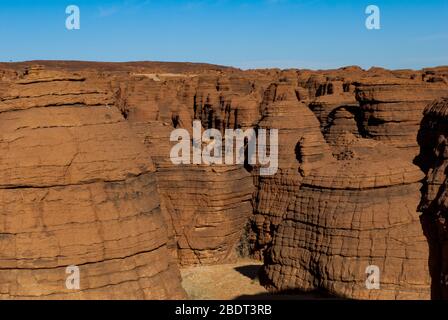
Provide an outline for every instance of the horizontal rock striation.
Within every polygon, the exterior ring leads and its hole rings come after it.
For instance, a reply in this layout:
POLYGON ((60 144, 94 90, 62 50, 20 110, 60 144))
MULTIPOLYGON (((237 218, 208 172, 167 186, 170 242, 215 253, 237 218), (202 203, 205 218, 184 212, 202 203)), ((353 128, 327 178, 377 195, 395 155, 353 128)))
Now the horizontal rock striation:
POLYGON ((156 184, 155 169, 148 152, 135 136, 118 110, 112 106, 113 100, 103 80, 92 78, 88 80, 77 74, 59 71, 53 72, 31 67, 15 79, 8 82, 1 94, 0 113, 0 299, 171 299, 185 297, 177 266, 167 253, 167 228, 161 213, 156 184), (76 265, 80 272, 80 288, 73 290, 66 287, 66 267, 76 265))
POLYGON ((242 234, 246 223, 252 211, 251 199, 254 191, 251 175, 240 165, 198 165, 190 164, 174 165, 168 157, 172 145, 169 140, 172 127, 155 122, 131 124, 134 129, 150 150, 157 168, 156 174, 158 183, 158 188, 165 217, 168 223, 171 234, 174 238, 174 246, 177 250, 176 255, 180 265, 213 264, 228 262, 235 258, 235 249, 242 234))
POLYGON ((308 172, 314 168, 322 165, 325 161, 332 158, 330 149, 327 145, 319 129, 319 124, 315 116, 307 107, 305 103, 297 101, 290 85, 285 83, 271 85, 267 91, 264 103, 266 107, 264 111, 263 118, 258 125, 262 129, 279 129, 278 172, 272 176, 259 176, 257 180, 257 190, 254 203, 254 214, 251 220, 252 231, 250 237, 251 246, 254 256, 261 258, 271 242, 274 232, 283 219, 291 202, 301 183, 303 178, 300 172, 308 172))
POLYGON ((433 100, 448 95, 448 68, 389 71, 378 67, 366 71, 356 66, 326 71, 296 70, 243 70, 202 64, 132 63, 42 62, 43 67, 30 67, 28 63, 0 64, 0 298, 184 298, 176 265, 218 264, 232 260, 241 238, 247 237, 252 255, 264 260, 262 279, 269 290, 324 290, 338 296, 357 299, 412 299, 447 296, 440 284, 446 273, 444 208, 445 174, 446 100, 433 100), (193 120, 201 120, 202 129, 279 129, 279 170, 272 176, 260 176, 258 165, 235 165, 173 164, 169 157, 173 144, 169 138, 172 130, 182 128, 191 134, 193 120), (65 289, 65 268, 73 263, 81 269, 81 290, 73 291, 65 289), (380 290, 368 290, 366 269, 374 265, 380 270, 380 290), (419 188, 426 173, 423 196, 419 188))
MULTIPOLYGON (((173 239, 172 247, 180 265, 213 264, 228 262, 235 258, 235 249, 242 235, 246 223, 252 212, 252 195, 254 188, 251 175, 240 165, 200 165, 192 164, 174 165, 170 159, 170 150, 176 144, 170 142, 170 134, 176 128, 183 128, 192 134, 192 122, 199 114, 203 114, 206 126, 210 117, 202 108, 207 108, 212 113, 211 104, 206 107, 201 106, 199 95, 205 95, 208 90, 218 96, 218 90, 214 84, 220 82, 222 87, 226 83, 213 73, 209 75, 184 77, 172 77, 164 82, 145 79, 135 79, 135 83, 127 84, 127 89, 121 91, 122 105, 130 106, 128 120, 133 130, 150 152, 156 166, 156 173, 163 214, 169 226, 170 235, 173 239)), ((222 123, 223 128, 231 125, 222 123)), ((232 121, 239 121, 235 117, 232 121)))
POLYGON ((437 82, 437 83, 412 80, 397 79, 397 80, 386 79, 382 81, 375 81, 372 83, 365 83, 357 88, 357 98, 363 111, 363 118, 362 127, 366 136, 373 139, 384 142, 390 145, 402 149, 410 154, 410 158, 417 156, 419 152, 419 148, 416 138, 420 125, 425 107, 435 99, 448 94, 448 86, 444 83, 437 82))
POLYGON ((370 144, 353 136, 349 145, 352 156, 313 170, 303 178, 273 235, 272 243, 266 252, 264 272, 265 285, 272 290, 282 290, 299 289, 305 291, 323 290, 337 296, 360 299, 426 299, 430 297, 428 263, 428 246, 420 224, 419 215, 416 211, 419 200, 420 181, 423 175, 418 168, 406 162, 400 154, 381 144, 370 144), (369 290, 366 286, 366 269, 371 265, 379 267, 381 285, 379 290, 369 290))

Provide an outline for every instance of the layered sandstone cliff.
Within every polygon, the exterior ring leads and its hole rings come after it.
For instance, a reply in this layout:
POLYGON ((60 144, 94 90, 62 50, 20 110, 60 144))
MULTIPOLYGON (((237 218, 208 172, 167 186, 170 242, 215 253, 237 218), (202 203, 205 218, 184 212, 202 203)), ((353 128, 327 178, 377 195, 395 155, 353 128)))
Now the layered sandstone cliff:
MULTIPOLYGON (((158 75, 156 79, 147 77, 148 75, 116 80, 119 89, 118 104, 122 110, 126 110, 127 119, 134 132, 147 147, 153 157, 156 168, 156 174, 163 213, 168 224, 170 233, 174 240, 172 247, 176 250, 175 255, 180 265, 227 263, 235 258, 235 250, 244 230, 244 226, 252 212, 251 200, 254 189, 251 175, 240 165, 216 165, 192 164, 174 165, 170 159, 170 151, 175 143, 170 141, 170 135, 173 130, 183 128, 192 135, 192 121, 202 113, 204 129, 219 123, 228 128, 236 118, 230 117, 230 106, 226 109, 229 114, 228 121, 219 122, 216 115, 214 120, 207 112, 211 112, 211 97, 202 98, 208 91, 210 96, 214 92, 216 101, 220 101, 215 83, 219 83, 216 72, 200 76, 172 74, 167 78, 158 75), (208 101, 204 106, 202 100, 208 101)), ((221 80, 220 85, 224 86, 225 82, 221 80)))
POLYGON ((342 107, 337 107, 326 127, 327 142, 319 128, 317 120, 306 104, 297 100, 287 83, 277 85, 273 101, 269 103, 265 116, 259 125, 264 128, 279 128, 282 143, 279 149, 279 172, 273 177, 260 177, 253 220, 254 246, 256 253, 264 256, 263 280, 265 285, 272 291, 295 290, 312 291, 322 289, 338 296, 367 299, 383 298, 392 299, 417 299, 430 297, 430 281, 428 269, 428 246, 421 227, 417 209, 423 175, 418 168, 407 161, 406 154, 394 148, 373 140, 361 138, 354 115, 342 107), (366 286, 366 270, 370 265, 379 267, 381 274, 381 290, 369 290, 366 286))
POLYGON ((159 122, 133 123, 133 128, 145 143, 153 156, 157 170, 156 174, 163 211, 171 233, 174 237, 174 246, 177 250, 176 254, 180 265, 213 264, 228 262, 235 258, 236 248, 243 232, 245 223, 252 213, 252 206, 251 202, 253 190, 252 176, 240 165, 200 165, 190 164, 176 165, 172 163, 169 157, 172 144, 170 140, 170 134, 173 128, 159 122))
POLYGON ((433 104, 432 100, 448 95, 448 73, 445 68, 392 71, 376 68, 366 71, 354 66, 326 71, 294 70, 242 70, 208 65, 148 63, 109 64, 95 63, 41 62, 45 67, 30 68, 28 63, 0 65, 0 201, 0 298, 184 298, 176 265, 218 264, 232 260, 241 237, 247 237, 252 255, 264 260, 262 279, 270 291, 295 290, 325 290, 337 296, 359 299, 402 299, 431 298, 445 295, 438 284, 445 274, 443 199, 445 178, 444 150, 445 99, 433 104), (201 120, 202 129, 279 129, 278 170, 273 176, 261 176, 257 165, 238 165, 172 164, 170 134, 175 129, 185 129, 191 134, 193 120, 201 120), (78 264, 81 271, 81 290, 75 292, 65 289, 65 267, 78 264), (380 290, 368 290, 366 268, 373 265, 380 269, 380 290), (426 183, 420 208, 422 179, 426 183), (424 211, 422 228, 419 209, 424 211), (249 234, 243 234, 248 224, 249 234))
POLYGON ((428 263, 428 246, 420 224, 419 215, 416 211, 419 200, 420 181, 423 176, 419 169, 410 163, 406 164, 405 159, 400 153, 382 144, 369 141, 347 134, 344 138, 345 146, 344 151, 345 157, 312 170, 305 176, 291 197, 290 202, 273 234, 272 243, 265 255, 265 283, 270 289, 279 290, 297 289, 309 291, 322 289, 338 296, 367 299, 426 299, 430 297, 428 263), (366 269, 370 266, 379 267, 381 287, 377 290, 370 290, 366 285, 366 269))
POLYGON ((167 246, 167 226, 161 214, 154 167, 150 155, 136 137, 118 110, 112 106, 113 100, 102 79, 71 73, 30 68, 15 77, 2 82, 0 115, 0 299, 42 298, 59 299, 168 299, 185 297, 176 263, 169 257, 167 246), (66 287, 66 266, 79 267, 80 288, 73 290, 66 287))
POLYGON ((419 152, 419 147, 416 138, 420 125, 424 108, 435 99, 447 94, 446 89, 447 87, 445 83, 430 83, 425 81, 397 79, 385 79, 373 81, 362 85, 357 88, 357 97, 363 112, 363 130, 368 137, 402 149, 410 154, 410 158, 415 157, 419 152))

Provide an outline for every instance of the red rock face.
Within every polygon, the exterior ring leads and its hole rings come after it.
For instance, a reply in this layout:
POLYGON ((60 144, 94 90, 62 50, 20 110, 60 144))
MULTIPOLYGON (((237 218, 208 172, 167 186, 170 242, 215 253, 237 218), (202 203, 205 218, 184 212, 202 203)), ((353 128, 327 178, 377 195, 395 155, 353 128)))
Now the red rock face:
POLYGON ((357 96, 363 111, 363 129, 368 136, 376 140, 381 141, 398 148, 403 149, 409 153, 411 158, 418 154, 419 148, 416 139, 416 135, 418 131, 424 108, 436 98, 441 97, 446 94, 446 85, 443 83, 430 83, 419 81, 402 81, 392 82, 388 81, 371 84, 366 84, 359 87, 357 92, 357 96))
MULTIPOLYGON (((254 188, 251 175, 240 165, 174 165, 170 159, 170 149, 175 144, 170 142, 170 134, 175 128, 186 128, 191 134, 193 120, 197 114, 202 114, 204 125, 208 127, 209 117, 204 109, 211 108, 202 106, 197 90, 210 90, 216 92, 215 79, 209 81, 208 76, 200 79, 170 74, 163 82, 144 79, 138 79, 126 85, 135 89, 125 91, 123 104, 130 107, 128 120, 133 130, 153 156, 157 171, 158 188, 164 215, 169 226, 170 234, 173 239, 172 247, 180 265, 207 264, 225 263, 235 258, 235 251, 249 217, 252 213, 251 199, 254 188), (138 96, 144 93, 144 99, 138 96)), ((228 126, 236 118, 232 118, 225 124, 221 124, 228 126)), ((209 120, 215 125, 219 121, 209 120)))
POLYGON ((418 167, 412 164, 412 160, 417 154, 417 134, 423 116, 422 111, 425 105, 447 92, 446 82, 415 79, 415 75, 397 74, 375 70, 370 73, 347 71, 336 72, 325 78, 313 75, 306 81, 283 80, 283 86, 291 88, 290 93, 281 94, 285 111, 278 113, 278 102, 270 103, 260 125, 264 127, 278 127, 283 136, 279 159, 293 159, 296 155, 297 162, 281 162, 279 172, 275 177, 260 178, 253 220, 253 246, 256 256, 263 256, 265 263, 263 275, 265 285, 272 291, 298 289, 308 291, 323 289, 338 296, 366 299, 427 299, 431 297, 431 278, 427 261, 432 261, 418 212, 422 174, 418 167), (372 265, 377 266, 382 274, 380 290, 367 290, 365 269, 372 265), (367 90, 380 87, 366 85, 387 77, 384 81, 381 90, 397 93, 374 98, 366 95, 367 90), (320 122, 320 132, 312 129, 318 127, 306 109, 300 109, 297 100, 291 98, 294 91, 315 114, 320 122), (405 86, 398 86, 400 82, 412 83, 412 89, 404 90, 405 86), (383 135, 374 135, 374 126, 381 127, 383 135), (401 104, 400 116, 395 114, 395 108, 401 104), (397 129, 390 131, 388 121, 397 129), (368 121, 376 117, 382 121, 368 121), (418 106, 417 111, 413 111, 412 105, 418 106), (280 122, 279 115, 284 115, 280 122))
POLYGON ((447 296, 440 284, 446 272, 445 242, 443 214, 445 122, 444 100, 432 106, 432 100, 448 95, 448 72, 445 67, 418 71, 390 71, 378 68, 365 71, 357 67, 317 72, 305 70, 242 70, 208 65, 141 63, 122 64, 43 62, 44 68, 27 68, 27 64, 1 64, 0 101, 0 219, 0 298, 184 298, 176 265, 216 264, 231 261, 242 236, 248 237, 251 255, 264 260, 262 279, 270 291, 295 290, 324 290, 338 296, 359 299, 415 299, 447 296), (279 168, 274 176, 260 176, 258 165, 174 165, 169 158, 172 143, 168 140, 174 128, 182 128, 191 133, 193 120, 200 120, 203 129, 279 129, 279 168), (75 292, 65 289, 65 268, 69 265, 80 265, 82 289, 75 292), (366 268, 373 265, 380 270, 380 290, 369 290, 366 286, 366 268), (243 235, 246 224, 250 234, 243 235))
POLYGON ((0 106, 0 197, 1 201, 0 222, 0 299, 43 299, 162 299, 185 297, 176 263, 168 253, 167 227, 162 215, 157 191, 155 171, 150 155, 134 134, 118 110, 114 107, 112 97, 101 80, 64 72, 29 69, 26 73, 3 84, 0 106), (79 267, 80 290, 71 290, 66 287, 66 267, 72 265, 79 267))

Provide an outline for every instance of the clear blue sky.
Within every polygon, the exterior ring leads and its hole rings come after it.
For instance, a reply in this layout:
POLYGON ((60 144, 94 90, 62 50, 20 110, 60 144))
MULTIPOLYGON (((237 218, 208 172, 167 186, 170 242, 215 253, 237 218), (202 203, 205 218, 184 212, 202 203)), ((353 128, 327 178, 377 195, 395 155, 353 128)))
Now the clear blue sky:
POLYGON ((448 65, 448 0, 361 0, 353 1, 339 0, 260 0, 256 1, 210 0, 191 1, 185 0, 114 0, 106 1, 88 0, 50 1, 0 0, 0 61, 17 61, 41 59, 112 61, 124 61, 147 60, 205 62, 247 68, 272 67, 331 68, 349 65, 359 65, 365 68, 376 66, 391 68, 419 68, 427 66, 448 65), (381 30, 366 30, 365 25, 365 8, 370 4, 376 4, 381 10, 381 30), (68 31, 65 27, 66 14, 65 8, 72 4, 79 6, 81 13, 81 30, 68 31))

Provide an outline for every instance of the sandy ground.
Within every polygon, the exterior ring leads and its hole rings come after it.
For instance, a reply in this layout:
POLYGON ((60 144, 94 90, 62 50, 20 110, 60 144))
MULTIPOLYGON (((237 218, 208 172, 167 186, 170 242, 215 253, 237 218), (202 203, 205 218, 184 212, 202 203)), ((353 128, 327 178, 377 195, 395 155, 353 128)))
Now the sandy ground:
POLYGON ((255 260, 244 259, 237 262, 238 263, 212 266, 189 267, 180 269, 183 281, 182 284, 191 300, 222 300, 245 299, 255 299, 296 300, 319 299, 328 298, 321 295, 313 293, 296 293, 292 295, 282 294, 273 295, 268 293, 265 288, 260 285, 257 275, 262 263, 255 260))

